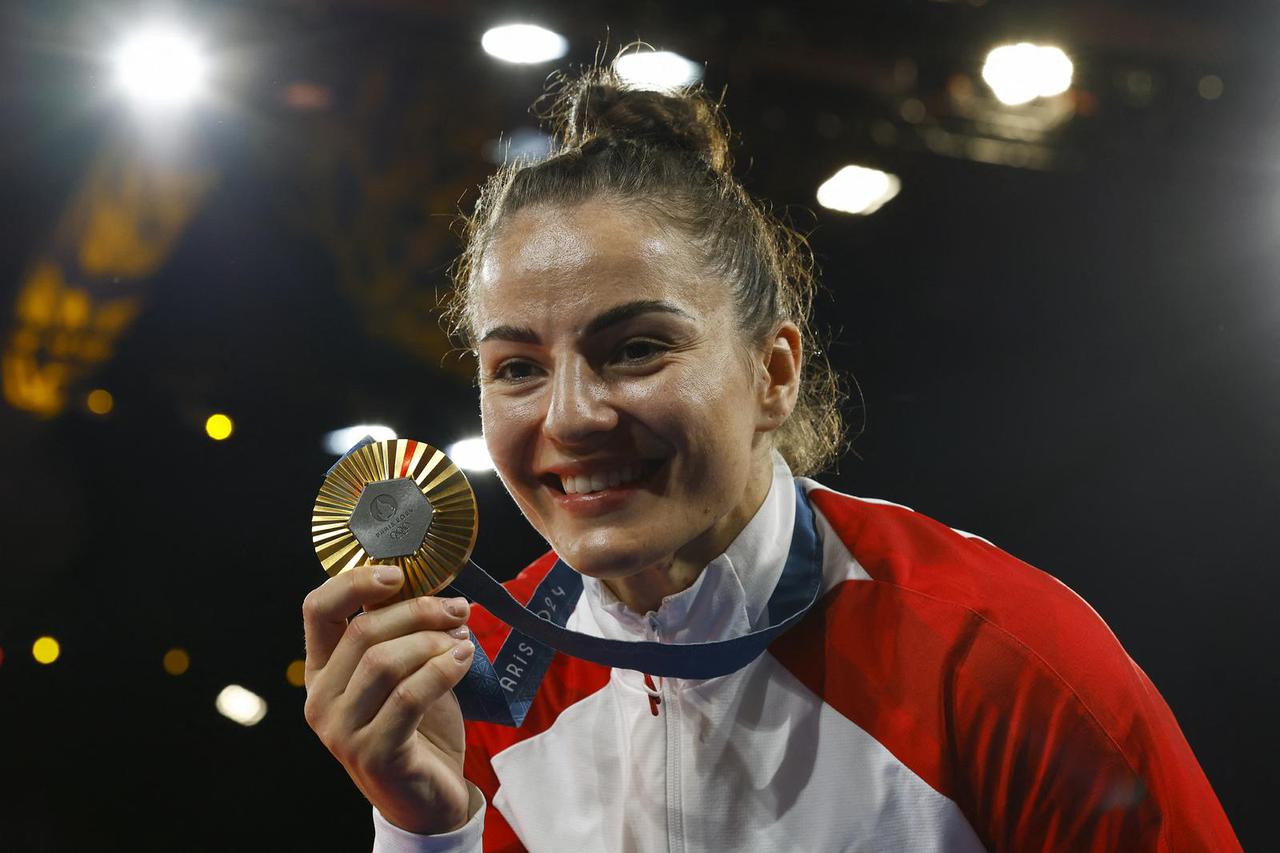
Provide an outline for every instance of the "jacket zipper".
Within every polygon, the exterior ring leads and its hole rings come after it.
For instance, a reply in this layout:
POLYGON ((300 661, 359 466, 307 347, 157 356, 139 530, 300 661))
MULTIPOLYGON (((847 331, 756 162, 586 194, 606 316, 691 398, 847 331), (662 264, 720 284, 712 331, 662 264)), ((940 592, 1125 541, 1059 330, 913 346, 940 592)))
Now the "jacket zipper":
MULTIPOLYGON (((683 819, 681 779, 681 765, 679 745, 679 721, 673 721, 672 716, 676 711, 666 690, 665 679, 660 678, 656 687, 650 674, 643 674, 652 716, 659 716, 659 705, 665 705, 664 724, 666 739, 666 768, 668 848, 669 853, 684 853, 683 819)), ((657 618, 651 614, 649 622, 655 640, 659 639, 657 618)))

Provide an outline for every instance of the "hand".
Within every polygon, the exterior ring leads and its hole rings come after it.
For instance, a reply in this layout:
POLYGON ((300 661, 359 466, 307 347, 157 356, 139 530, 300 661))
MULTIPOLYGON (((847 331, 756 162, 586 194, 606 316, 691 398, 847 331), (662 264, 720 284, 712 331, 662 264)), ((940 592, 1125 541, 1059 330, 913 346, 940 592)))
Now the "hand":
POLYGON ((452 689, 469 669, 474 649, 463 626, 469 612, 466 600, 425 596, 387 604, 404 582, 399 567, 362 565, 330 579, 307 595, 302 607, 306 640, 305 680, 307 695, 304 711, 306 720, 370 802, 393 824, 414 833, 437 834, 460 828, 468 819, 469 793, 462 771, 465 745, 462 715, 452 689), (347 615, 362 607, 366 610, 348 621, 347 615))

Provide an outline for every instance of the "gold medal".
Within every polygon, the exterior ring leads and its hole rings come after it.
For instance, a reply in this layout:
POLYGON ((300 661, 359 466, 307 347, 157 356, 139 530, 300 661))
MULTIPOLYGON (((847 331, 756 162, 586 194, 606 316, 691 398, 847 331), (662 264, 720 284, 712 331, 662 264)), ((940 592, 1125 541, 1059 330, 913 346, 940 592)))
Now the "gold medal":
POLYGON ((324 569, 331 578, 362 563, 393 564, 401 567, 406 579, 399 598, 434 594, 452 582, 472 554, 477 534, 478 513, 474 493, 464 473, 441 451, 423 442, 405 439, 366 443, 345 455, 328 473, 317 497, 312 514, 313 546, 324 569))

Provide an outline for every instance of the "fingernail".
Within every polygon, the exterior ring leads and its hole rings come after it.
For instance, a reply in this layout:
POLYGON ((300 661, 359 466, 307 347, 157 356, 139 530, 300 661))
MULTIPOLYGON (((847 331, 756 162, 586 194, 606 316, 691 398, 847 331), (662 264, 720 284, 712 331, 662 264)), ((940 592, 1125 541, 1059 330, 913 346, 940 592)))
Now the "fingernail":
POLYGON ((457 639, 464 640, 468 640, 470 637, 469 629, 465 626, 460 626, 447 632, 451 636, 457 639))
POLYGON ((400 583, 402 576, 402 571, 398 566, 390 565, 381 565, 373 567, 373 576, 378 583, 389 585, 394 585, 400 583))
POLYGON ((452 616, 461 618, 467 616, 467 602, 465 598, 457 598, 449 599, 444 602, 445 610, 452 616))
POLYGON ((455 659, 460 662, 468 660, 471 656, 474 650, 474 644, 468 640, 460 643, 455 647, 452 654, 455 659))

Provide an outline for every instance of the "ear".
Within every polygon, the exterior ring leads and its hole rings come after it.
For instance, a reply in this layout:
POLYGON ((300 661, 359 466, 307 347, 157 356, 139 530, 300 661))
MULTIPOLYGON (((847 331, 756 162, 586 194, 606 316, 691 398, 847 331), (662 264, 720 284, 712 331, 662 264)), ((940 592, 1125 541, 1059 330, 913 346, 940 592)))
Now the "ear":
POLYGON ((798 397, 803 359, 802 338, 798 327, 790 321, 782 323, 769 339, 762 355, 764 385, 761 390, 759 418, 757 424, 757 431, 770 432, 778 429, 794 409, 798 397))

